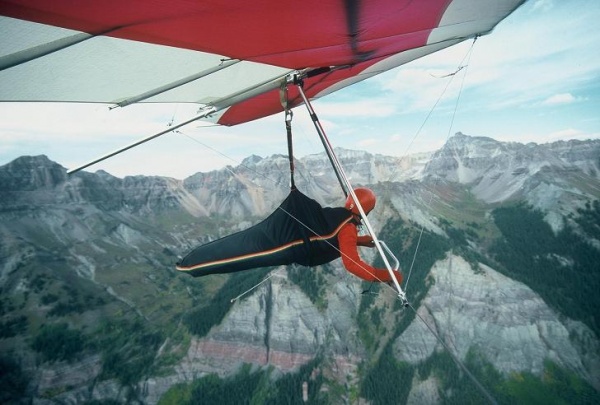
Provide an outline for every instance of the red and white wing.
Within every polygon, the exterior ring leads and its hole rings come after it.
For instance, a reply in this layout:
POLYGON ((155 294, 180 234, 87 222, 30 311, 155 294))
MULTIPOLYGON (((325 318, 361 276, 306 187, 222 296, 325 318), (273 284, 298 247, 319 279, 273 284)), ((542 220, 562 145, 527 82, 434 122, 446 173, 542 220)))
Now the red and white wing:
MULTIPOLYGON (((105 0, 82 2, 67 0, 0 0, 0 101, 28 101, 106 103, 123 106, 135 103, 193 103, 216 107, 219 112, 214 118, 221 125, 235 125, 282 111, 278 87, 289 73, 303 69, 334 68, 330 71, 304 80, 304 90, 309 98, 314 99, 472 37, 487 33, 521 4, 524 0, 342 0, 334 1, 312 0, 105 0)), ((300 104, 297 94, 291 93, 292 104, 300 104)))

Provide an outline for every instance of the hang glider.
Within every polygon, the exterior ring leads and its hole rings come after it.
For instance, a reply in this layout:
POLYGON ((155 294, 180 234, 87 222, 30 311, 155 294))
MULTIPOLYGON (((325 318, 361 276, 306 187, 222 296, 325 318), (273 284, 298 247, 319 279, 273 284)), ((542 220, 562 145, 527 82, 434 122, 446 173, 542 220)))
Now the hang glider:
MULTIPOLYGON (((196 103, 199 107, 199 115, 79 167, 76 171, 199 119, 206 119, 229 127, 286 110, 286 119, 291 108, 303 103, 307 106, 344 192, 358 200, 310 105, 310 101, 426 55, 489 32, 525 0, 340 0, 334 1, 312 0, 102 0, 80 3, 69 0, 0 0, 0 101, 24 102, 28 101, 47 102, 102 103, 122 108, 135 103, 196 103)), ((406 297, 361 206, 357 207, 403 303, 406 297)), ((288 131, 289 158, 292 167, 291 135, 288 131)), ((270 247, 258 246, 258 252, 270 247)))
MULTIPOLYGON (((525 0, 342 0, 334 1, 312 0, 196 0, 108 0, 79 3, 68 0, 0 0, 0 101, 18 101, 104 103, 121 107, 136 103, 197 103, 215 123, 229 126, 243 123, 282 111, 278 89, 292 72, 303 72, 305 76, 304 88, 308 98, 312 100, 467 39, 487 33, 525 0)), ((303 103, 297 92, 291 92, 289 102, 291 107, 303 103)))

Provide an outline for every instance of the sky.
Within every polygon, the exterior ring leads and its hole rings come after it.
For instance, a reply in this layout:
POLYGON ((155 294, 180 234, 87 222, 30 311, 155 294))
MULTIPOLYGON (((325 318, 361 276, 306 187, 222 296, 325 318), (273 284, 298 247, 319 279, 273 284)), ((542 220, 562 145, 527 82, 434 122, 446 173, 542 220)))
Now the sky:
MULTIPOLYGON (((359 83, 315 101, 313 106, 333 146, 399 157, 439 149, 456 131, 473 136, 485 136, 504 142, 543 143, 574 139, 599 139, 600 132, 600 0, 529 0, 495 28, 491 34, 459 44, 359 83)), ((188 105, 136 105, 110 110, 104 105, 13 103, 0 103, 0 166, 20 156, 43 154, 67 168, 75 167, 135 141, 163 130, 171 123, 181 122, 196 115, 196 107, 188 105)), ((244 158, 253 154, 265 157, 275 154, 287 154, 284 116, 280 114, 230 128, 194 123, 90 167, 86 171, 104 170, 118 177, 130 175, 157 175, 183 179, 193 174, 240 164, 244 158)), ((295 153, 297 157, 322 152, 322 147, 305 107, 295 108, 293 123, 295 153)))

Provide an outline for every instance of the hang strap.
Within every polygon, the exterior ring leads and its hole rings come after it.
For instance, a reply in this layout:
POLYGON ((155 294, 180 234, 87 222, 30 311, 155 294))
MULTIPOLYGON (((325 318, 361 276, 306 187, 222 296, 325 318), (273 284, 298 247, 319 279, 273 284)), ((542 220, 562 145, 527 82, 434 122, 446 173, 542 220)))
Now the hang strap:
POLYGON ((280 89, 280 100, 285 112, 285 124, 287 136, 288 151, 288 155, 290 170, 290 187, 292 190, 296 189, 294 177, 294 171, 295 171, 293 150, 292 123, 293 114, 292 110, 288 107, 288 94, 287 83, 283 83, 280 89))

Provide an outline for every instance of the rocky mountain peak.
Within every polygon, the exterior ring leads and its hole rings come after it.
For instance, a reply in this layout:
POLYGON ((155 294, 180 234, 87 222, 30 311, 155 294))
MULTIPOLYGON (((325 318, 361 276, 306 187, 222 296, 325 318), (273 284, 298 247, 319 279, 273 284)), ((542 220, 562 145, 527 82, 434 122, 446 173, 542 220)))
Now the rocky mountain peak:
MULTIPOLYGON (((425 171, 425 175, 451 182, 455 182, 472 186, 471 190, 478 198, 491 203, 525 196, 529 198, 534 194, 528 193, 543 184, 556 183, 550 176, 557 178, 572 172, 577 172, 585 176, 598 177, 600 162, 600 140, 559 142, 539 145, 534 143, 523 144, 499 142, 487 137, 472 137, 458 132, 438 151, 434 154, 425 171)), ((536 206, 536 201, 530 201, 536 206)))
POLYGON ((4 191, 44 189, 55 187, 59 183, 64 182, 67 177, 65 168, 58 164, 52 161, 45 155, 37 156, 24 156, 16 159, 4 166, 0 172, 0 189, 4 191))
POLYGON ((241 164, 244 165, 254 165, 263 160, 263 158, 257 155, 254 155, 254 154, 250 156, 245 158, 242 162, 241 164))
POLYGON ((490 145, 497 146, 503 144, 501 142, 489 137, 479 136, 473 136, 465 134, 459 131, 449 138, 443 148, 463 146, 470 145, 476 145, 482 147, 489 147, 490 145))

